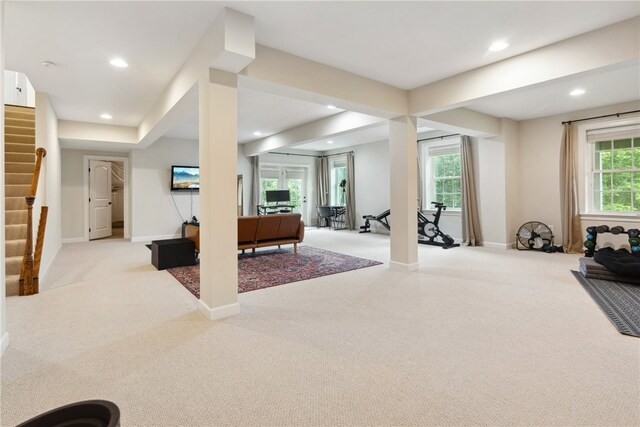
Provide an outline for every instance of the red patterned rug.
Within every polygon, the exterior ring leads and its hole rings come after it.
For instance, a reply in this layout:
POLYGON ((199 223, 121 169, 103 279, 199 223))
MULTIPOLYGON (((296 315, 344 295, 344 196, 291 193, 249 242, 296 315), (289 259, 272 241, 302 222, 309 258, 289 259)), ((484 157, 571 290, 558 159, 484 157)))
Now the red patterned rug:
MULTIPOLYGON (((250 253, 238 255, 238 291, 241 293, 319 277, 382 264, 376 261, 354 257, 307 246, 299 246, 297 255, 293 253, 293 249, 281 249, 256 252, 254 257, 250 253)), ((199 265, 167 269, 182 285, 199 299, 199 265)))

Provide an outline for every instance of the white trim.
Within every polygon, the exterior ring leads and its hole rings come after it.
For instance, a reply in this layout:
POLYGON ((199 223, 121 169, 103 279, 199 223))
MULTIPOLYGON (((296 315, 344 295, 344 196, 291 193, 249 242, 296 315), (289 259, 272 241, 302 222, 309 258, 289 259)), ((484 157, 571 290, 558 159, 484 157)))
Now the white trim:
MULTIPOLYGON (((460 217, 462 213, 461 209, 448 208, 447 210, 442 210, 441 213, 441 217, 445 216, 460 217)), ((433 209, 422 210, 423 215, 424 214, 435 214, 437 211, 433 209)))
POLYGON ((593 213, 584 213, 580 215, 580 220, 589 221, 612 221, 626 223, 631 223, 640 224, 640 214, 630 214, 626 215, 621 213, 619 214, 593 213))
POLYGON ((488 242, 484 241, 486 242, 482 242, 482 246, 487 247, 485 248, 495 249, 506 250, 514 248, 515 242, 507 243, 506 244, 502 243, 488 242))
POLYGON ((581 217, 588 214, 597 215, 601 217, 607 217, 611 214, 594 211, 593 206, 593 185, 591 172, 594 165, 594 145, 587 142, 587 133, 589 130, 622 126, 638 123, 640 116, 634 115, 626 118, 611 120, 604 120, 583 124, 577 126, 578 140, 578 154, 577 189, 579 209, 581 217))
POLYGON ((89 166, 89 160, 120 161, 124 163, 124 179, 125 183, 124 188, 124 238, 129 239, 131 235, 130 218, 130 205, 129 194, 131 183, 129 169, 129 158, 127 157, 106 156, 92 155, 83 155, 83 189, 84 193, 83 208, 83 228, 83 241, 88 243, 89 239, 89 181, 89 174, 88 170, 89 166))
POLYGON ((156 240, 161 240, 179 238, 181 237, 181 233, 177 233, 173 234, 163 235, 139 236, 133 237, 131 238, 131 242, 150 242, 156 240))
POLYGON ((389 261, 389 267, 391 270, 398 271, 408 272, 417 270, 418 268, 418 262, 409 264, 392 261, 389 261))
POLYGON ((198 302, 198 309, 204 316, 210 320, 216 320, 232 316, 240 313, 240 306, 238 302, 213 308, 210 307, 204 302, 200 299, 198 302))
POLYGON ((9 345, 9 335, 6 331, 0 340, 0 358, 3 356, 9 345))
POLYGON ((63 238, 61 242, 63 243, 61 244, 80 243, 88 241, 83 238, 85 237, 78 237, 74 238, 63 238))

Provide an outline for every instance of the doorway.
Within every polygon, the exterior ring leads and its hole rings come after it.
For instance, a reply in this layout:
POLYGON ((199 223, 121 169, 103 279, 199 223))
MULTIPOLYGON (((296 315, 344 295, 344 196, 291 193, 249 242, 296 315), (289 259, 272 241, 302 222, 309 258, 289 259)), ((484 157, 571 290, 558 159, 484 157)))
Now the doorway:
POLYGON ((84 236, 83 241, 90 241, 106 239, 130 239, 129 208, 128 158, 120 157, 84 156, 84 190, 85 194, 84 207, 84 236))
POLYGON ((308 188, 307 180, 308 174, 308 168, 299 166, 265 164, 260 167, 260 200, 262 204, 266 199, 266 191, 275 190, 289 190, 290 198, 290 204, 295 206, 293 212, 301 214, 301 220, 308 224, 307 190, 308 188))

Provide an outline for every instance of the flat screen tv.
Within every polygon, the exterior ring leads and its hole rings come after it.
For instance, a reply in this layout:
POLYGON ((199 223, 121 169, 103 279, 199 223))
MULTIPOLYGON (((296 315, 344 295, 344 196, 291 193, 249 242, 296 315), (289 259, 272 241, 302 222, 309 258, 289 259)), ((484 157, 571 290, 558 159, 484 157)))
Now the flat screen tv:
POLYGON ((172 166, 171 181, 171 191, 199 191, 199 166, 172 166))
POLYGON ((274 190, 272 191, 266 191, 266 202, 270 203, 277 202, 289 202, 290 200, 290 194, 289 190, 274 190))

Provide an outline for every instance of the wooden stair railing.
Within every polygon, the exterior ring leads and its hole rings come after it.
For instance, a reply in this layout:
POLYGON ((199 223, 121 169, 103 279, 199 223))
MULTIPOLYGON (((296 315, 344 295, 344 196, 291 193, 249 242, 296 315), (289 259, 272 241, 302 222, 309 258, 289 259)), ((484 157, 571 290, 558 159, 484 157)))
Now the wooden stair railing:
POLYGON ((19 295, 30 295, 39 293, 39 285, 38 280, 40 260, 41 256, 44 239, 44 229, 46 225, 47 207, 43 207, 41 215, 38 233, 38 242, 35 250, 39 250, 34 259, 33 244, 33 205, 35 201, 39 178, 42 160, 46 155, 46 150, 41 147, 36 150, 36 161, 29 194, 26 198, 27 206, 27 235, 25 253, 22 264, 19 282, 19 295), (43 223, 43 216, 44 214, 44 226, 43 223))

